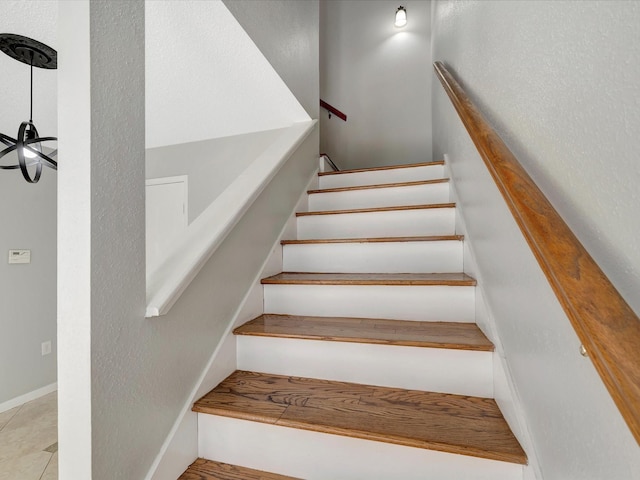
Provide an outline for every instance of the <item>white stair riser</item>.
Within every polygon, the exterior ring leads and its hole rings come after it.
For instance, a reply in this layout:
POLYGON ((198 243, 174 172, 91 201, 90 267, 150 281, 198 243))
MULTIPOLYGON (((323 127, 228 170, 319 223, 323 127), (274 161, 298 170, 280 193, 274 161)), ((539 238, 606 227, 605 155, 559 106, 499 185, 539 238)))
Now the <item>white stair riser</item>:
POLYGON ((372 385, 483 397, 493 397, 493 375, 492 352, 488 352, 387 345, 238 335, 237 340, 237 355, 238 369, 283 375, 316 378, 372 385))
POLYGON ((412 205, 439 203, 449 203, 449 183, 437 183, 432 184, 355 190, 340 192, 332 192, 314 193, 309 195, 309 211, 315 211, 349 209, 412 205))
POLYGON ((407 320, 466 322, 474 322, 475 312, 475 286, 429 286, 333 285, 264 285, 264 313, 319 316, 340 316, 364 318, 379 318, 407 320))
POLYGON ((392 169, 331 175, 319 176, 319 185, 321 189, 371 185, 426 180, 441 179, 444 175, 444 169, 443 165, 430 165, 424 166, 392 169))
POLYGON ((388 480, 392 479, 413 480, 433 479, 442 480, 523 480, 523 466, 509 463, 373 441, 279 426, 213 415, 198 414, 199 457, 311 480, 388 480))
POLYGON ((297 225, 298 239, 364 238, 402 236, 450 235, 455 233, 455 208, 431 208, 422 209, 358 213, 301 216, 297 218, 297 225))
POLYGON ((459 272, 463 271, 463 241, 455 240, 448 241, 392 242, 294 244, 283 245, 283 271, 294 272, 360 273, 384 273, 459 272))

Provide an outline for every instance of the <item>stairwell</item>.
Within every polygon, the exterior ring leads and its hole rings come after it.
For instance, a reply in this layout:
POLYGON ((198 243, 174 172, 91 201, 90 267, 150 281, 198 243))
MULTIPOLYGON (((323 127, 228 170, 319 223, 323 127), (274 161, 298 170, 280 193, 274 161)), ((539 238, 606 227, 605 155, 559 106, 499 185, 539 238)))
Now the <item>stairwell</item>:
POLYGON ((238 370, 193 405, 198 415, 200 457, 179 479, 271 479, 294 478, 319 479, 460 479, 523 480, 527 457, 493 400, 493 345, 475 324, 475 280, 463 273, 463 238, 455 233, 455 204, 450 203, 448 179, 444 178, 443 161, 319 174, 320 189, 308 191, 309 211, 297 213, 297 238, 282 241, 283 273, 263 279, 264 314, 235 329, 238 370))

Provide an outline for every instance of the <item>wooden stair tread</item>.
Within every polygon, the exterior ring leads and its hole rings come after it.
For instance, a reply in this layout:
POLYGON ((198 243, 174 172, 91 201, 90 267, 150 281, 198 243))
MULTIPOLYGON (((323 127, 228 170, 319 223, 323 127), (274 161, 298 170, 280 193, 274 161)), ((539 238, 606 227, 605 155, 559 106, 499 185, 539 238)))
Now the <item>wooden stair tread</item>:
POLYGON ((493 399, 363 385, 341 382, 240 371, 236 371, 194 405, 193 411, 283 426, 447 452, 521 464, 527 464, 526 455, 510 430, 493 399))
POLYGON ((285 476, 261 471, 239 466, 198 458, 189 467, 177 480, 297 480, 292 477, 285 476))
POLYGON ((452 286, 476 286, 476 280, 463 273, 311 273, 283 272, 260 280, 262 284, 287 284, 310 285, 384 285, 407 286, 433 286, 437 285, 452 286))
POLYGON ((373 243, 396 242, 416 242, 439 241, 462 241, 465 237, 462 235, 436 235, 432 236, 416 236, 394 237, 359 238, 333 239, 317 239, 295 240, 285 240, 281 241, 281 245, 298 244, 316 244, 339 243, 373 243))
POLYGON ((410 164, 393 165, 389 166, 375 167, 359 169, 343 170, 339 171, 325 172, 319 172, 318 175, 321 176, 335 175, 355 173, 387 170, 404 168, 408 168, 426 166, 444 165, 444 161, 432 161, 430 162, 425 162, 410 164))
POLYGON ((324 189, 307 190, 308 195, 309 194, 332 193, 350 191, 374 189, 417 186, 444 183, 448 183, 450 179, 444 178, 443 179, 425 180, 419 181, 403 182, 380 184, 345 187, 339 187, 324 189))
POLYGON ((343 317, 322 317, 264 314, 235 329, 233 334, 244 335, 289 338, 375 344, 484 351, 494 351, 494 346, 474 323, 408 321, 400 320, 353 318, 343 317))
POLYGON ((340 214, 361 213, 383 212, 390 211, 417 210, 424 209, 455 208, 456 204, 454 203, 441 203, 437 204, 431 204, 411 205, 387 207, 361 208, 355 209, 333 210, 299 212, 295 213, 297 217, 307 216, 340 214))

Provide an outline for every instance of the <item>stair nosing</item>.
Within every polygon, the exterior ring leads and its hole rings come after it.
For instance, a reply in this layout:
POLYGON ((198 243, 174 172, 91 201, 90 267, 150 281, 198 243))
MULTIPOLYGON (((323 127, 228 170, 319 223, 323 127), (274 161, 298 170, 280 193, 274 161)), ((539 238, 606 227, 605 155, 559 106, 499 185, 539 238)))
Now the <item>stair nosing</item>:
POLYGON ((366 286, 382 285, 393 286, 446 286, 459 287, 476 286, 476 280, 462 272, 450 273, 417 274, 413 273, 368 273, 364 274, 348 273, 304 272, 283 272, 261 279, 262 285, 343 285, 366 286), (313 275, 324 277, 315 279, 302 277, 313 275), (434 275, 432 279, 425 277, 420 279, 418 275, 434 275), (300 277, 286 279, 287 275, 300 275, 300 277), (447 278, 455 275, 462 275, 461 279, 447 278), (402 276, 415 277, 402 280, 402 276), (444 278, 435 278, 441 274, 444 278), (331 278, 332 275, 341 278, 331 278))
POLYGON ((359 186, 343 187, 339 187, 324 189, 320 189, 308 190, 307 193, 311 195, 315 194, 330 193, 337 193, 349 191, 353 191, 374 189, 395 188, 417 186, 446 183, 450 182, 448 178, 439 179, 405 182, 401 182, 382 184, 378 184, 359 186))
POLYGON ((392 165, 388 166, 367 168, 346 170, 327 172, 319 172, 318 175, 321 176, 325 176, 345 174, 358 173, 376 171, 381 171, 395 169, 412 168, 416 167, 431 166, 444 165, 444 160, 438 160, 440 161, 422 162, 411 164, 392 165))
POLYGON ((387 207, 380 207, 356 209, 334 210, 313 211, 305 212, 296 212, 296 217, 309 216, 331 215, 338 214, 348 214, 371 213, 393 211, 418 210, 425 209, 455 208, 456 204, 452 202, 448 203, 425 204, 417 205, 410 205, 387 207))
POLYGON ((474 322, 460 322, 412 321, 347 317, 324 317, 275 314, 263 314, 232 330, 235 335, 293 339, 369 344, 393 346, 400 346, 424 348, 432 348, 484 352, 495 352, 495 346, 484 335, 474 322), (250 331, 250 326, 272 317, 284 320, 306 319, 311 323, 318 320, 330 320, 336 323, 343 321, 347 323, 358 323, 362 326, 375 326, 375 321, 397 322, 399 327, 406 326, 424 327, 428 325, 435 328, 441 326, 467 327, 474 326, 486 341, 484 344, 460 341, 426 340, 395 339, 375 338, 368 334, 357 336, 349 336, 337 334, 333 335, 290 332, 268 332, 250 331))
POLYGON ((419 441, 398 435, 390 434, 381 434, 360 429, 349 428, 333 426, 324 426, 320 427, 300 420, 280 419, 273 424, 279 426, 286 427, 337 435, 345 436, 367 440, 383 442, 407 447, 420 448, 454 454, 471 456, 491 460, 520 464, 526 464, 526 460, 522 460, 520 456, 502 454, 498 455, 492 454, 483 449, 432 440, 425 440, 419 441))
POLYGON ((180 480, 188 474, 197 474, 200 480, 219 480, 223 478, 221 475, 226 479, 239 479, 238 474, 242 474, 242 478, 249 478, 247 475, 252 479, 269 480, 302 480, 297 478, 256 469, 203 458, 199 456, 177 480, 180 480), (220 469, 226 467, 231 467, 238 471, 228 472, 220 469), (212 469, 216 467, 214 472, 212 469))
POLYGON ((350 238, 342 239, 338 238, 332 239, 317 239, 295 240, 282 240, 280 245, 313 244, 349 243, 398 243, 444 241, 464 241, 464 235, 434 235, 432 236, 423 236, 391 237, 376 237, 350 238))

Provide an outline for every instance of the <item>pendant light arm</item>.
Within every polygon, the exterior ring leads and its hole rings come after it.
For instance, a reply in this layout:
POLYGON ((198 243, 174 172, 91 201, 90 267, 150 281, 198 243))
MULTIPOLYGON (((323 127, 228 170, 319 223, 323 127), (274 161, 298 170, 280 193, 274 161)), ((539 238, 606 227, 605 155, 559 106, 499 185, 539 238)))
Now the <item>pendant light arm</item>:
POLYGON ((33 65, 34 53, 35 52, 31 51, 30 74, 30 116, 29 121, 32 122, 33 120, 33 65))

